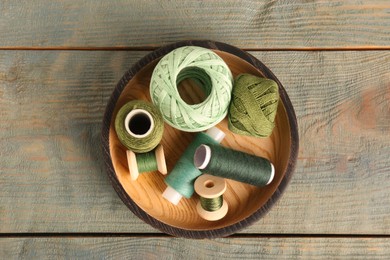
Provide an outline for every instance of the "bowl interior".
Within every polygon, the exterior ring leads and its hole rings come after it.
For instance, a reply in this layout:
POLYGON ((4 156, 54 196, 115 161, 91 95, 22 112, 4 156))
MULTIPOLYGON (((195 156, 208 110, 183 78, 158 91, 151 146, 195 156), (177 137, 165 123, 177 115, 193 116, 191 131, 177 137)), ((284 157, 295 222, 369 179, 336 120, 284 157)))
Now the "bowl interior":
MULTIPOLYGON (((149 87, 150 78, 158 60, 155 60, 144 67, 129 81, 117 101, 111 122, 109 137, 109 146, 113 165, 118 180, 131 199, 148 214, 159 221, 171 226, 187 230, 210 230, 224 228, 239 222, 253 214, 266 203, 277 189, 285 174, 289 160, 291 139, 290 127, 283 99, 280 100, 275 121, 276 125, 272 135, 267 138, 257 138, 238 135, 229 131, 226 118, 216 126, 227 134, 221 145, 267 158, 275 165, 275 177, 272 183, 265 187, 261 188, 231 180, 227 180, 228 186, 224 195, 229 207, 227 215, 222 220, 211 222, 203 219, 196 213, 196 205, 199 198, 195 193, 191 199, 183 198, 177 206, 172 204, 163 198, 162 194, 166 187, 164 180, 165 176, 158 172, 142 173, 136 181, 131 181, 128 169, 126 155, 126 149, 120 142, 115 132, 114 123, 117 112, 126 102, 136 99, 150 100, 149 87)), ((168 170, 172 169, 179 158, 196 134, 180 131, 165 124, 162 144, 164 148, 168 170)), ((235 78, 239 73, 248 73, 263 76, 262 72, 244 60, 230 53, 214 50, 228 64, 235 78)), ((199 89, 189 80, 182 83, 181 88, 183 100, 196 103, 203 99, 199 89)))

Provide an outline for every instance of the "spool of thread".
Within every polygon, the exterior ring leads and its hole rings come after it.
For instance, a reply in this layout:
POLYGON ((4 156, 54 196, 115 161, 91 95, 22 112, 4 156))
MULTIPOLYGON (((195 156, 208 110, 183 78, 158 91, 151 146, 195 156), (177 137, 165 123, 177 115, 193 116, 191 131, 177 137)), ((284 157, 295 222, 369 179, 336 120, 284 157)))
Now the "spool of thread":
POLYGON ((200 200, 198 203, 196 208, 198 213, 202 218, 210 221, 214 221, 222 219, 226 215, 228 211, 228 206, 227 202, 223 199, 223 195, 227 187, 225 179, 207 174, 204 174, 196 179, 194 186, 196 193, 200 196, 200 200))
POLYGON ((228 120, 229 124, 228 125, 231 131, 238 134, 259 137, 268 137, 272 132, 275 125, 274 121, 276 115, 279 99, 278 86, 276 82, 272 80, 248 74, 240 74, 235 80, 232 93, 232 98, 229 109, 228 120))
POLYGON ((205 48, 194 46, 185 46, 176 49, 167 54, 159 61, 154 70, 151 78, 150 87, 150 95, 153 102, 160 110, 165 121, 170 125, 182 131, 195 132, 203 131, 212 127, 219 123, 227 114, 231 98, 231 93, 233 85, 233 76, 227 64, 214 52, 205 48), (177 88, 180 82, 189 78, 193 79, 200 87, 207 97, 203 102, 196 104, 188 104, 181 98, 177 88))
POLYGON ((193 195, 194 191, 194 180, 202 174, 200 170, 195 167, 193 159, 195 151, 198 146, 202 144, 216 144, 220 143, 223 139, 225 135, 219 128, 213 127, 206 131, 206 133, 201 132, 196 135, 194 139, 189 145, 184 152, 180 158, 176 163, 174 167, 165 180, 167 187, 162 196, 175 205, 177 205, 183 196, 189 198, 193 195))
POLYGON ((207 172, 208 174, 238 181, 260 187, 265 186, 272 182, 275 174, 275 170, 273 164, 267 159, 246 153, 234 150, 214 144, 203 144, 196 149, 194 157, 194 165, 203 172, 207 172))
POLYGON ((127 103, 119 110, 115 119, 115 129, 120 142, 128 149, 137 153, 144 153, 153 150, 160 142, 162 138, 164 126, 162 117, 160 112, 153 104, 140 100, 134 100, 127 103))
POLYGON ((139 153, 137 154, 130 150, 127 150, 127 159, 130 175, 132 180, 136 180, 140 173, 150 172, 157 170, 161 173, 165 175, 167 174, 167 169, 164 151, 162 145, 160 144, 153 150, 149 152, 145 153, 139 153))

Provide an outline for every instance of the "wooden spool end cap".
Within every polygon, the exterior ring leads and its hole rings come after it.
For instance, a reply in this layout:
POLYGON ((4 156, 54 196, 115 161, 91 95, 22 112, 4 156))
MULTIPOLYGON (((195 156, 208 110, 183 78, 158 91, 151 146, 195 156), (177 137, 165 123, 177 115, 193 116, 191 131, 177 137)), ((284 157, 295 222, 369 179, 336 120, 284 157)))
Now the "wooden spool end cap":
POLYGON ((139 176, 139 172, 137 163, 136 159, 136 155, 133 151, 129 150, 126 151, 128 166, 130 174, 131 180, 137 180, 138 176, 139 176))
POLYGON ((155 154, 157 163, 158 171, 164 175, 166 175, 168 171, 167 172, 167 167, 165 157, 163 146, 160 144, 156 147, 155 152, 155 154))
POLYGON ((197 194, 202 197, 212 199, 210 198, 215 198, 220 196, 226 191, 227 187, 227 185, 225 179, 207 174, 204 174, 199 177, 195 180, 194 188, 197 194))

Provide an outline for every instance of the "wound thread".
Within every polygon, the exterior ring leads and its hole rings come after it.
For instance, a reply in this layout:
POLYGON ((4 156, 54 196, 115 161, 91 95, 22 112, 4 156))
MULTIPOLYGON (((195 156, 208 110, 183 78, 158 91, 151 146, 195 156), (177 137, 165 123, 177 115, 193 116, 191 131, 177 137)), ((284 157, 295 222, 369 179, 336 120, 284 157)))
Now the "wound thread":
POLYGON ((194 164, 202 171, 212 175, 234 180, 260 187, 265 186, 273 180, 275 170, 274 167, 270 161, 264 158, 239 151, 234 150, 218 145, 211 144, 207 145, 202 145, 197 148, 194 157, 194 164))
POLYGON ((199 169, 194 166, 193 159, 196 148, 203 143, 220 143, 223 139, 225 135, 221 130, 216 127, 214 127, 207 130, 205 134, 201 132, 197 134, 192 142, 188 146, 168 176, 165 181, 168 186, 163 193, 163 197, 172 203, 176 205, 178 204, 183 196, 189 198, 191 197, 194 192, 194 188, 193 185, 195 180, 201 173, 199 169))
POLYGON ((149 172, 154 171, 158 169, 156 156, 154 151, 149 151, 151 152, 136 154, 136 160, 138 167, 139 173, 149 172))
POLYGON ((137 153, 144 153, 153 150, 161 141, 163 135, 164 123, 161 114, 157 108, 152 104, 142 100, 134 100, 125 104, 118 112, 115 119, 115 129, 119 140, 126 148, 137 153))
POLYGON ((203 144, 209 144, 218 143, 208 135, 202 132, 201 132, 196 135, 194 139, 189 145, 184 152, 180 158, 176 163, 174 167, 165 180, 166 184, 171 187, 183 196, 187 198, 190 198, 194 192, 194 182, 196 178, 202 174, 200 170, 194 166, 193 159, 195 151, 197 147, 203 144))
POLYGON ((278 86, 276 82, 272 80, 248 74, 240 74, 235 80, 232 93, 232 100, 230 104, 228 118, 228 126, 231 131, 238 134, 259 137, 266 137, 270 136, 275 125, 274 122, 277 110, 279 98, 278 86))
POLYGON ((168 124, 180 130, 190 132, 197 132, 205 130, 217 124, 224 119, 227 114, 231 98, 231 93, 233 85, 233 77, 229 68, 222 58, 218 56, 215 52, 205 48, 194 46, 185 46, 176 49, 167 54, 159 61, 154 70, 151 78, 150 87, 150 95, 153 102, 161 112, 164 119, 168 124), (196 104, 187 104, 180 96, 177 86, 182 80, 192 78, 201 88, 207 97, 203 102, 196 104))
POLYGON ((223 201, 223 197, 222 195, 215 198, 208 198, 200 197, 200 201, 202 208, 206 210, 206 211, 213 212, 218 210, 222 207, 223 201))
POLYGON ((160 143, 154 150, 144 153, 137 153, 137 154, 130 150, 126 150, 128 166, 130 174, 131 180, 136 180, 140 173, 151 172, 157 170, 161 173, 165 175, 167 173, 167 169, 163 147, 160 143))

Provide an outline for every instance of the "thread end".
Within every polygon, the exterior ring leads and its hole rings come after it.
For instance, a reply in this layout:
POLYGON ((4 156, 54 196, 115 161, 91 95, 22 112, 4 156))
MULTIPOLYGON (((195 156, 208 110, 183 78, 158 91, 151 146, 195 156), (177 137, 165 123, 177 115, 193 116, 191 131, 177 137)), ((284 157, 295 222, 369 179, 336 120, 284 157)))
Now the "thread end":
POLYGON ((275 170, 274 166, 270 161, 271 167, 271 174, 269 180, 266 185, 270 184, 273 180, 275 175, 275 170))
POLYGON ((128 134, 136 138, 144 138, 150 135, 152 132, 154 128, 154 120, 152 116, 147 110, 143 109, 134 109, 127 114, 124 124, 125 124, 125 128, 128 134), (145 126, 147 127, 142 127, 145 126))
POLYGON ((178 205, 182 197, 182 195, 171 187, 169 186, 168 186, 163 193, 162 196, 170 202, 175 205, 178 205))
POLYGON ((208 135, 216 141, 216 142, 221 143, 221 142, 224 138, 226 134, 223 131, 216 127, 213 127, 209 129, 206 132, 207 136, 208 135))
POLYGON ((134 152, 130 150, 127 150, 126 152, 128 165, 130 176, 133 181, 137 180, 137 179, 139 175, 139 171, 136 159, 136 156, 134 152))
POLYGON ((196 150, 194 156, 194 166, 201 170, 205 169, 209 163, 211 158, 211 148, 207 145, 200 145, 196 150))
POLYGON ((163 146, 161 144, 159 145, 158 145, 155 151, 155 152, 157 163, 158 170, 161 174, 166 175, 168 171, 167 170, 166 162, 165 157, 163 146))

